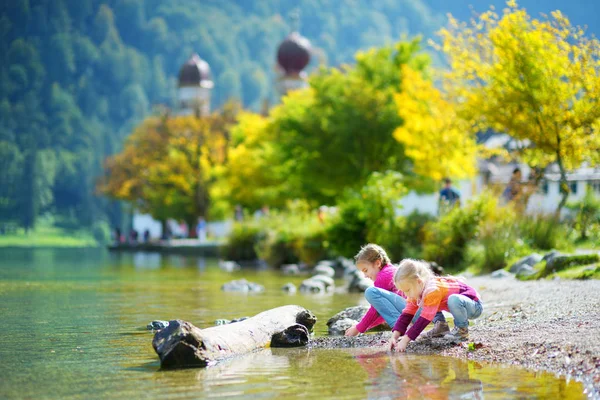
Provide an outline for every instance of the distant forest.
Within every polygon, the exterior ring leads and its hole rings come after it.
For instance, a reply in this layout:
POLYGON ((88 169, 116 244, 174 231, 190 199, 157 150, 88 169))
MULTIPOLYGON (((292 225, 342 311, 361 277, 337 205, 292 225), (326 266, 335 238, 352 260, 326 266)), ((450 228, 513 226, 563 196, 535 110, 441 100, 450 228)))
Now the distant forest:
MULTIPOLYGON (((217 108, 230 98, 238 99, 247 108, 257 110, 265 98, 274 101, 274 64, 277 45, 295 27, 312 42, 314 52, 309 71, 320 64, 335 66, 351 61, 357 50, 394 42, 404 35, 431 37, 445 23, 448 11, 461 20, 470 18, 469 3, 476 3, 475 11, 484 11, 490 3, 501 9, 504 1, 460 0, 263 0, 259 1, 237 0, 11 0, 0 3, 0 223, 12 222, 27 229, 32 228, 40 215, 51 215, 60 227, 91 228, 98 224, 122 225, 123 213, 120 204, 95 196, 94 187, 105 157, 118 151, 134 126, 156 106, 174 104, 177 73, 182 63, 193 53, 197 53, 210 64, 215 84, 212 107, 217 108), (300 17, 296 27, 291 26, 291 16, 297 10, 300 17)), ((589 32, 595 33, 599 27, 600 3, 596 0, 567 1, 549 0, 542 2, 528 0, 518 2, 534 15, 559 8, 577 24, 589 26, 589 32)))

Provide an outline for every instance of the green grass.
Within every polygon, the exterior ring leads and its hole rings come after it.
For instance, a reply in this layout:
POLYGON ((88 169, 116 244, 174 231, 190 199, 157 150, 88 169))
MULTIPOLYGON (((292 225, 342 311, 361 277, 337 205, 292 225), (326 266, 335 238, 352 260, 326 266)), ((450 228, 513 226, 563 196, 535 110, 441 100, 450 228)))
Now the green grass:
POLYGON ((593 264, 589 265, 585 265, 571 268, 560 271, 553 275, 549 275, 550 279, 556 276, 560 277, 562 279, 600 279, 600 264, 593 264))
POLYGON ((4 235, 0 235, 0 247, 94 247, 99 245, 90 233, 82 231, 67 231, 51 226, 40 226, 26 234, 23 229, 17 230, 17 232, 4 235))

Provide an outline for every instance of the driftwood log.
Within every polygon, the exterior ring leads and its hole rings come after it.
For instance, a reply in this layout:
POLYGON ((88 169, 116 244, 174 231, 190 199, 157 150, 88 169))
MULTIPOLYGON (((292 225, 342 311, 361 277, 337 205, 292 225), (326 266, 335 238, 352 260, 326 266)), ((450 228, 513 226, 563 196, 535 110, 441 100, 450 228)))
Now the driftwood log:
POLYGON ((230 324, 200 329, 188 322, 180 320, 169 321, 169 325, 155 334, 152 344, 160 359, 162 368, 206 367, 215 363, 220 360, 250 352, 257 349, 267 347, 290 347, 303 346, 308 343, 309 334, 316 321, 316 317, 309 311, 299 306, 289 305, 265 311, 245 320, 230 324))

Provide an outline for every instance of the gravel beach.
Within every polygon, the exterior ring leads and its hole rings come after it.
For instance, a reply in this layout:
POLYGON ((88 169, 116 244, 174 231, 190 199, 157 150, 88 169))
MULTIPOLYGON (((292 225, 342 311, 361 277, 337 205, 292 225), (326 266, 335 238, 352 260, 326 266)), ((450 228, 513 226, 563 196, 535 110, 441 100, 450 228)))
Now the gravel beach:
MULTIPOLYGON (((497 278, 486 276, 469 278, 468 282, 477 289, 483 298, 485 312, 471 325, 469 342, 457 345, 448 343, 443 339, 420 339, 410 344, 407 351, 415 353, 436 353, 449 356, 464 357, 475 360, 517 365, 531 369, 548 371, 583 382, 587 394, 593 398, 600 398, 600 280, 581 281, 549 280, 522 282, 511 277, 497 278)), ((317 348, 328 347, 359 347, 382 346, 386 344, 390 334, 386 332, 358 336, 354 338, 332 337, 316 338, 309 343, 309 347, 317 348)))

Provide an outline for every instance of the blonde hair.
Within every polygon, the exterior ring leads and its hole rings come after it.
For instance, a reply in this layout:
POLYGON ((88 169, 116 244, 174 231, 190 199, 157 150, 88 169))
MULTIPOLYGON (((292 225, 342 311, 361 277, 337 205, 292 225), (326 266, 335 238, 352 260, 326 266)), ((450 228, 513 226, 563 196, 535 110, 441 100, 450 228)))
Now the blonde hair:
POLYGON ((380 246, 376 244, 369 243, 361 248, 357 255, 354 257, 356 262, 362 261, 366 261, 372 263, 377 262, 375 261, 380 260, 383 266, 391 263, 390 259, 387 254, 385 250, 380 246))
POLYGON ((424 261, 420 260, 408 259, 403 259, 400 263, 394 275, 394 282, 397 287, 399 282, 406 281, 415 281, 420 278, 422 282, 426 282, 431 279, 434 275, 429 265, 424 261))

